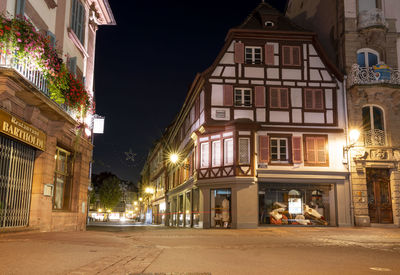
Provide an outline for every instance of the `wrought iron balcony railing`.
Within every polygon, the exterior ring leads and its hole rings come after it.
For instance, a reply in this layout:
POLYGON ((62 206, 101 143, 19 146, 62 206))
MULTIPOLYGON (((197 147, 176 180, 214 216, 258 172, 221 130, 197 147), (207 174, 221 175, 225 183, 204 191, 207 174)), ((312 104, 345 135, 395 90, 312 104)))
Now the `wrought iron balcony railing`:
POLYGON ((371 9, 367 11, 363 11, 359 13, 358 18, 358 27, 359 29, 363 29, 371 27, 388 27, 388 25, 385 19, 384 13, 381 9, 375 8, 376 9, 371 9))
POLYGON ((400 71, 396 69, 375 69, 372 67, 361 67, 357 64, 354 64, 351 69, 349 74, 348 81, 349 86, 358 85, 365 85, 385 83, 395 85, 400 85, 400 71))
MULTIPOLYGON (((25 79, 37 89, 49 98, 50 98, 50 95, 47 81, 44 77, 43 73, 35 68, 33 65, 26 62, 22 63, 15 59, 14 55, 9 55, 2 53, 0 55, 0 68, 9 68, 13 69, 21 75, 25 79)), ((59 106, 72 117, 74 117, 73 112, 66 104, 61 104, 55 103, 59 106)))
POLYGON ((385 146, 386 142, 385 141, 385 133, 383 130, 375 129, 370 129, 372 130, 364 131, 364 144, 366 147, 373 146, 385 146))

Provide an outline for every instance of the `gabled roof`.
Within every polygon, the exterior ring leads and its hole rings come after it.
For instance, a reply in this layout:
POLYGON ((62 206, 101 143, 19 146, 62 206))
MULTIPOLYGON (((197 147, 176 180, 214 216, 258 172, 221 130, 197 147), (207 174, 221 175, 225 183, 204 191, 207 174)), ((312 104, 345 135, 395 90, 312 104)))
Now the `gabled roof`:
POLYGON ((299 26, 295 24, 286 17, 279 11, 270 5, 266 3, 262 2, 256 7, 240 26, 236 27, 238 29, 268 30, 283 31, 307 31, 299 26), (264 24, 268 21, 274 22, 274 26, 267 26, 264 24))

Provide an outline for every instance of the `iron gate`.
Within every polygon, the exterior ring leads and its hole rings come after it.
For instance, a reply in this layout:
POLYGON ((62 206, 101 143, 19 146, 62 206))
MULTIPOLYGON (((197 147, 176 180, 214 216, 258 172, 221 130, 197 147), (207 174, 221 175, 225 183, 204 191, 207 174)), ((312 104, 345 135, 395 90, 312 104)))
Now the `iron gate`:
POLYGON ((28 225, 29 217, 29 212, 31 196, 32 183, 35 149, 29 146, 1 135, 0 136, 0 228, 11 227, 20 227, 28 225))

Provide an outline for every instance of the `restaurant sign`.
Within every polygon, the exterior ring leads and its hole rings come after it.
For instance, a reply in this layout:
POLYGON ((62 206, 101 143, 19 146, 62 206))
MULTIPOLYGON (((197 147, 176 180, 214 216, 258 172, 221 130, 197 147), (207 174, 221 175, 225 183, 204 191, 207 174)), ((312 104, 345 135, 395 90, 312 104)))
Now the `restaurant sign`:
POLYGON ((46 137, 45 133, 15 117, 8 113, 0 109, 0 132, 5 134, 18 140, 34 147, 43 151, 45 150, 46 137))

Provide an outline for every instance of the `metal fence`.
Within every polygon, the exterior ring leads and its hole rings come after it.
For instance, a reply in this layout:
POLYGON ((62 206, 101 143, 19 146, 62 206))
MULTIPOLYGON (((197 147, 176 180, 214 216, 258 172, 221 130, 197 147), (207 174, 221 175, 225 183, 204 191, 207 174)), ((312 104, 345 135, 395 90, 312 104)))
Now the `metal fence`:
POLYGON ((32 182, 35 153, 35 149, 21 143, 0 135, 0 228, 13 227, 20 227, 27 226, 29 221, 29 213, 32 188, 32 182))

